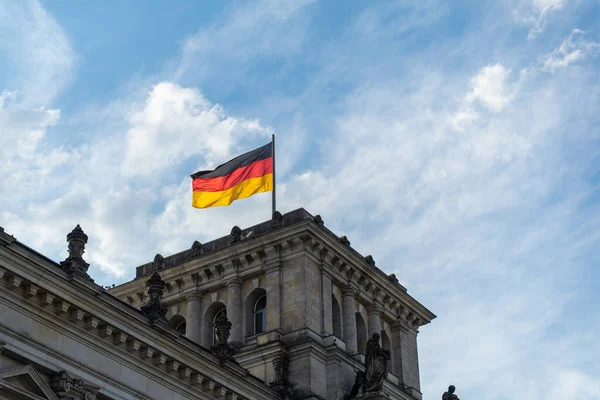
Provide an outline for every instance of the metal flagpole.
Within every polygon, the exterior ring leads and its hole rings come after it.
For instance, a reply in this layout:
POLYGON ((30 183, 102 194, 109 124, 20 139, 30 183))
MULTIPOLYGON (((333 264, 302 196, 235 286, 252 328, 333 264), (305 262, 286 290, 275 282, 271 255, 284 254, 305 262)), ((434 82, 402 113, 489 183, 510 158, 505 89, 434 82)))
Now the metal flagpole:
POLYGON ((276 172, 275 165, 276 167, 275 148, 275 136, 276 135, 272 134, 272 177, 273 181, 272 200, 272 214, 275 213, 276 209, 276 172))

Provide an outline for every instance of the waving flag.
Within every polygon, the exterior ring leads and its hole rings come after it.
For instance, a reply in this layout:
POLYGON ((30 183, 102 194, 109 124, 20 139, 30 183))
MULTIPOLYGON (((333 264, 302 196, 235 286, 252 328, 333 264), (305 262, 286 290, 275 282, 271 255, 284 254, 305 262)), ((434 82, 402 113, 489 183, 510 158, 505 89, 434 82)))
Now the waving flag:
POLYGON ((261 147, 239 156, 219 166, 215 170, 197 172, 191 176, 192 180, 192 206, 198 208, 206 208, 216 206, 228 206, 235 200, 249 197, 254 194, 273 190, 273 144, 270 143, 261 147))

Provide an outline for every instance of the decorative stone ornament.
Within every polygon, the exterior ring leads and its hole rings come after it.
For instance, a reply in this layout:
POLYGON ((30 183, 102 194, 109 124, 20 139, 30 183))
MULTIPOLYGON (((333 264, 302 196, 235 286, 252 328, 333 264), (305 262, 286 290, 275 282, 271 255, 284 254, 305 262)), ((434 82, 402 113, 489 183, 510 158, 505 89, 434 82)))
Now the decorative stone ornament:
POLYGON ((73 378, 64 370, 62 370, 50 377, 50 387, 57 396, 59 400, 95 400, 97 395, 98 388, 90 385, 85 384, 81 379, 73 378))
POLYGON ((191 249, 191 257, 193 258, 199 256, 202 252, 202 244, 198 241, 197 240, 193 242, 191 249))
POLYGON ((275 373, 275 380, 269 384, 271 387, 280 394, 281 398, 287 400, 293 398, 293 392, 290 386, 288 379, 288 374, 289 360, 285 355, 281 355, 273 360, 274 369, 275 373))
POLYGON ((164 257, 160 254, 156 254, 154 259, 152 263, 152 270, 155 271, 160 270, 164 268, 164 257))
POLYGON ((67 235, 68 249, 69 256, 63 261, 60 264, 63 270, 70 274, 71 276, 76 275, 93 281, 87 273, 89 265, 82 257, 85 250, 85 246, 88 240, 88 236, 83 231, 79 224, 67 235))
POLYGON ((241 240, 241 236, 242 230, 238 226, 234 226, 231 231, 230 234, 230 242, 231 244, 239 242, 241 240))
POLYGON ((148 290, 149 301, 143 306, 141 308, 142 313, 153 323, 160 321, 168 324, 168 320, 166 318, 166 314, 167 310, 162 301, 164 291, 165 283, 161 278, 156 270, 154 273, 146 283, 148 290))
POLYGON ((373 255, 367 255, 365 258, 365 260, 370 266, 375 267, 376 265, 374 260, 372 256, 373 255))
POLYGON ((348 236, 342 236, 339 238, 341 243, 345 246, 350 247, 350 242, 347 237, 348 236))
POLYGON ((313 218, 313 220, 316 224, 320 226, 324 226, 324 222, 321 216, 322 215, 315 215, 313 218))
POLYGON ((282 214, 278 211, 275 211, 272 215, 271 225, 273 229, 277 229, 281 227, 283 224, 283 218, 282 214))
POLYGON ((232 324, 226 317, 225 313, 220 313, 215 320, 214 325, 217 340, 214 346, 210 348, 212 354, 219 358, 220 363, 223 364, 228 360, 233 360, 233 355, 235 348, 228 343, 228 341, 232 324))

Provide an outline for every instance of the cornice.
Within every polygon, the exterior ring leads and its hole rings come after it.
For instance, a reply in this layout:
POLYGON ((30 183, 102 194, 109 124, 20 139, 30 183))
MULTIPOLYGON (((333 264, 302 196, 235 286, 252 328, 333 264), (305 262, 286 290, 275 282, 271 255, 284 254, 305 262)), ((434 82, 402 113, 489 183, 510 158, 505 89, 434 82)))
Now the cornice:
MULTIPOLYGON (((393 281, 390 277, 367 260, 352 248, 345 245, 327 229, 308 219, 289 226, 267 233, 258 238, 245 241, 169 268, 161 271, 161 275, 166 282, 176 282, 180 294, 185 294, 195 278, 197 287, 214 290, 227 284, 223 278, 234 274, 244 280, 253 275, 262 273, 287 260, 304 255, 320 267, 331 278, 334 283, 341 286, 350 285, 357 289, 356 298, 365 305, 377 304, 388 319, 393 322, 405 310, 409 311, 408 317, 415 323, 422 326, 428 323, 436 316, 415 299, 407 293, 406 289, 393 281)), ((135 299, 137 293, 142 293, 144 289, 144 279, 137 279, 109 290, 118 297, 135 299)), ((169 291, 164 298, 169 301, 173 298, 169 291)))
POLYGON ((6 247, 0 247, 0 260, 3 266, 0 272, 0 287, 7 289, 1 296, 10 296, 20 308, 32 310, 32 314, 55 326, 64 325, 72 332, 85 341, 97 341, 115 350, 120 349, 115 357, 122 359, 133 360, 153 369, 159 374, 166 372, 186 385, 185 389, 195 391, 194 386, 223 393, 236 393, 244 398, 265 399, 277 399, 275 392, 256 379, 248 375, 247 371, 235 364, 227 363, 221 368, 217 359, 205 349, 181 335, 169 326, 161 323, 153 325, 135 309, 121 301, 89 281, 67 280, 63 271, 54 266, 46 267, 42 259, 40 263, 31 262, 8 252, 6 247), (239 379, 231 379, 232 375, 239 379))

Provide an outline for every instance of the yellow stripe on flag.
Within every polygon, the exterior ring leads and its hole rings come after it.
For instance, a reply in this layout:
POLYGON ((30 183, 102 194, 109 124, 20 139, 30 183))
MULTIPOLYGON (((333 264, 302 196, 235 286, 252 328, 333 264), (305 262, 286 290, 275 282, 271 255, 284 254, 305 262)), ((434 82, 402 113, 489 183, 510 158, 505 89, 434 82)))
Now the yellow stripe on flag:
POLYGON ((260 177, 247 179, 241 182, 237 185, 226 190, 213 192, 207 192, 193 191, 192 206, 198 208, 206 208, 216 206, 228 206, 235 200, 249 197, 254 194, 273 190, 273 179, 272 174, 267 174, 260 177))

